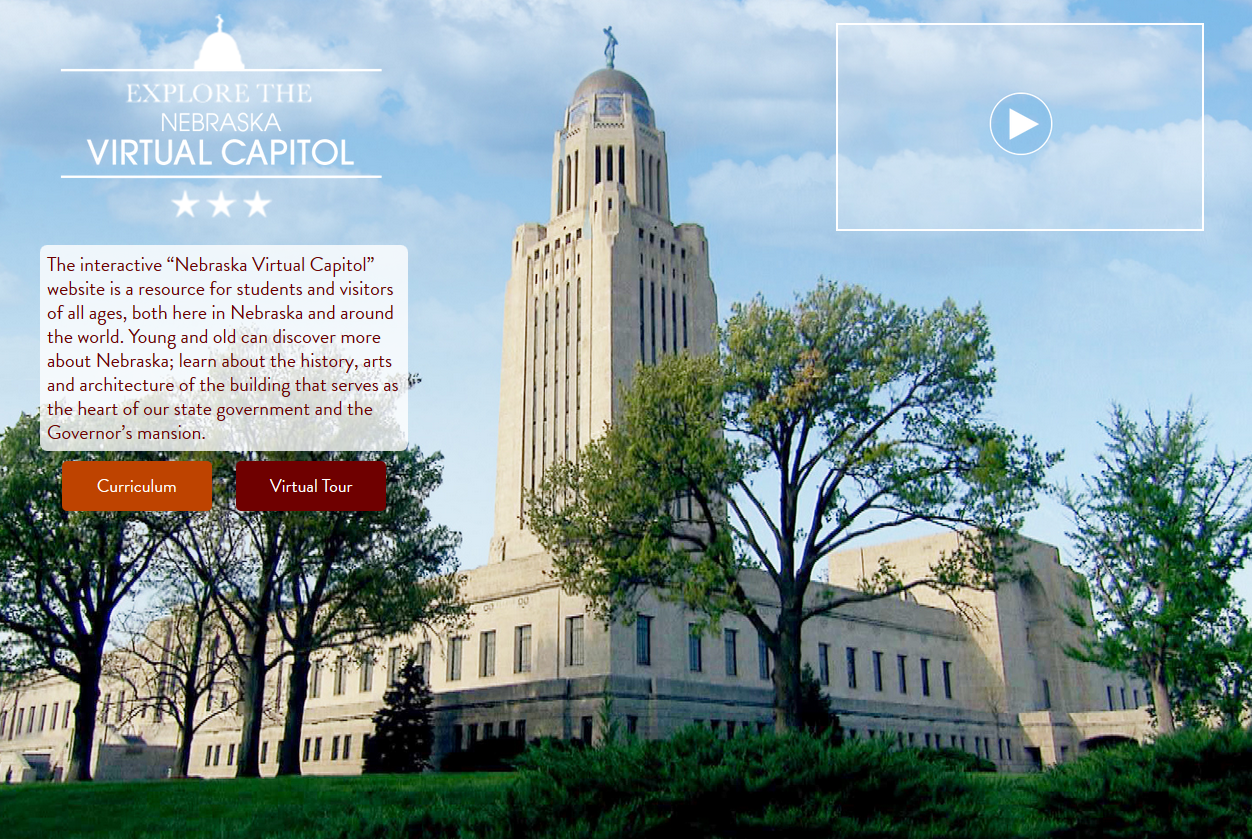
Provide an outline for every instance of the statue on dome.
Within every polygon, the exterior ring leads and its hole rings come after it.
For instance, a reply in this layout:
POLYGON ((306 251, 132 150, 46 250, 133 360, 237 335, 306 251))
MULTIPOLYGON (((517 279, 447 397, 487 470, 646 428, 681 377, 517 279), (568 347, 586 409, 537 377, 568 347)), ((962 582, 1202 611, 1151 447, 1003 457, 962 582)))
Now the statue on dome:
POLYGON ((611 25, 603 30, 608 40, 605 49, 606 66, 611 69, 614 68, 615 52, 615 47, 619 42, 613 34, 611 25))

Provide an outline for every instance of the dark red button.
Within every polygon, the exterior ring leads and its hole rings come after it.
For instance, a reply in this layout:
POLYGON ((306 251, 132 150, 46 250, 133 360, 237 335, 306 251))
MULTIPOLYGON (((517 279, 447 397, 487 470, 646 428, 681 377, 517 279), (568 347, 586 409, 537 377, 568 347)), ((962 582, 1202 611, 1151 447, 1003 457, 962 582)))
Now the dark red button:
POLYGON ((381 461, 240 461, 236 468, 236 507, 242 511, 380 511, 386 508, 386 465, 381 461))

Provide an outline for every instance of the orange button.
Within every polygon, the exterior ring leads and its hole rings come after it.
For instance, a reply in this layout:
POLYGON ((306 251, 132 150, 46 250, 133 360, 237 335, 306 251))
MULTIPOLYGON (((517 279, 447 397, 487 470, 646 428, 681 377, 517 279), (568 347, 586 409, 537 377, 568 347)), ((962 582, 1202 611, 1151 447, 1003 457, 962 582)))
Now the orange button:
POLYGON ((212 469, 209 461, 65 461, 62 470, 62 508, 71 511, 190 511, 210 509, 212 502, 212 469))

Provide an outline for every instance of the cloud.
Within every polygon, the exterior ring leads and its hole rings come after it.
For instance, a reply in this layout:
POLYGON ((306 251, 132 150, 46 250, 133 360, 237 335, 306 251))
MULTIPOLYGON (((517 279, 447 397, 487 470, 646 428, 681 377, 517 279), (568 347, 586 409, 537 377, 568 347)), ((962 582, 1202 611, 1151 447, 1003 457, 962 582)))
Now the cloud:
POLYGON ((1241 31, 1231 42, 1223 47, 1222 53, 1226 60, 1239 69, 1245 71, 1252 71, 1252 25, 1241 31))
MULTIPOLYGON (((839 207, 841 228, 1186 228, 1200 226, 1199 122, 1188 121, 1148 131, 1096 126, 1078 135, 1052 139, 1035 160, 1023 161, 985 153, 946 155, 909 150, 879 157, 866 166, 840 159, 839 207)), ((795 157, 782 155, 766 163, 721 161, 690 182, 689 204, 696 215, 725 222, 758 241, 798 242, 815 238, 829 240, 835 229, 835 156, 811 152, 795 157)), ((1245 194, 1252 174, 1248 129, 1236 122, 1217 122, 1208 119, 1209 214, 1246 214, 1245 194)))

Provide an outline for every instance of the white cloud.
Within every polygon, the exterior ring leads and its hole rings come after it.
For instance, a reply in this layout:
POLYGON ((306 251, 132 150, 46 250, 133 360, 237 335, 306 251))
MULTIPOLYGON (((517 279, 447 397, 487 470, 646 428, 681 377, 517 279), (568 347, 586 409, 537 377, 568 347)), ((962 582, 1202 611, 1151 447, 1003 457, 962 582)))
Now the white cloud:
MULTIPOLYGON (((942 155, 926 151, 907 150, 878 158, 862 167, 844 158, 839 163, 840 226, 850 228, 1183 228, 1200 226, 1199 123, 1190 121, 1146 132, 1096 126, 1076 136, 1053 138, 1035 160, 1024 162, 990 154, 942 155)), ((810 152, 797 158, 781 156, 764 165, 723 161, 691 181, 690 204, 697 215, 731 223, 744 234, 768 241, 802 241, 811 236, 828 239, 834 232, 836 158, 810 152)), ((1210 211, 1235 212, 1240 187, 1252 173, 1252 161, 1240 155, 1247 140, 1247 129, 1235 123, 1217 123, 1209 119, 1209 168, 1222 182, 1210 196, 1210 211)))
POLYGON ((1252 25, 1243 30, 1228 44, 1222 49, 1223 56, 1232 64, 1241 70, 1252 71, 1252 25))

